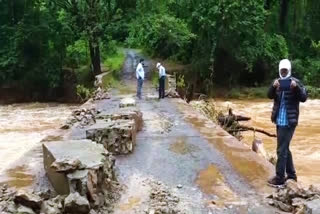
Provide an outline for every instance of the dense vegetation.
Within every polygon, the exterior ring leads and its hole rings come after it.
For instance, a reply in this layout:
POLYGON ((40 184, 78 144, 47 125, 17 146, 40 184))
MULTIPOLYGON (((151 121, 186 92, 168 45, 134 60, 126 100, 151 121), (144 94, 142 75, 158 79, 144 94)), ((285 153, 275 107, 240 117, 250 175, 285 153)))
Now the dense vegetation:
POLYGON ((23 86, 34 91, 49 91, 63 85, 64 70, 68 69, 81 74, 84 69, 90 71, 88 79, 101 72, 101 63, 116 52, 118 45, 143 48, 151 55, 184 63, 189 65, 185 75, 187 84, 193 84, 203 92, 208 92, 215 86, 231 87, 238 86, 259 86, 267 84, 273 78, 277 76, 277 63, 282 58, 287 57, 293 61, 294 74, 305 82, 313 93, 317 93, 320 81, 320 1, 316 0, 167 0, 160 1, 152 0, 18 0, 0 0, 0 85, 23 86))

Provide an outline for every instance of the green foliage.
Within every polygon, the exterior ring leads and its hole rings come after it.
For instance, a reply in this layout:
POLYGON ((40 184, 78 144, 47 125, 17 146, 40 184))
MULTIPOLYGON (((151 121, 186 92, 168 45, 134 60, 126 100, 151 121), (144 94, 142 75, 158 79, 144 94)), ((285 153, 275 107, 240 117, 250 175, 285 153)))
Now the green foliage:
POLYGON ((125 61, 125 54, 123 49, 121 48, 115 48, 116 51, 113 54, 104 56, 105 60, 104 61, 104 67, 106 67, 108 74, 103 77, 102 80, 102 84, 105 89, 112 88, 119 86, 120 77, 120 73, 122 69, 124 61, 125 61))
POLYGON ((130 29, 130 35, 126 41, 129 46, 134 47, 141 46, 145 48, 150 52, 156 56, 160 56, 166 58, 182 59, 185 54, 187 47, 191 42, 195 35, 191 33, 186 24, 183 20, 174 17, 167 14, 153 14, 140 17, 133 23, 130 29))
POLYGON ((0 82, 4 83, 13 82, 21 86, 28 85, 27 90, 34 90, 44 92, 49 88, 55 88, 59 86, 61 78, 62 59, 65 52, 64 47, 65 43, 64 38, 65 33, 60 24, 57 20, 56 11, 49 9, 47 1, 33 1, 21 0, 13 1, 5 0, 0 2, 0 6, 2 10, 0 17, 1 22, 0 29, 1 34, 0 39, 0 82))
POLYGON ((81 85, 77 85, 76 90, 77 90, 77 94, 78 96, 81 100, 83 102, 87 100, 91 97, 92 93, 92 91, 88 88, 84 87, 86 86, 81 85))
POLYGON ((320 99, 320 89, 319 87, 307 86, 306 87, 308 94, 309 97, 315 99, 320 99))
POLYGON ((178 75, 177 86, 179 88, 185 88, 186 84, 185 81, 184 77, 185 79, 184 75, 180 75, 179 77, 178 75))
POLYGON ((105 67, 106 67, 108 71, 117 71, 118 73, 121 71, 125 58, 125 54, 123 49, 115 47, 115 51, 110 54, 105 55, 104 57, 104 61, 103 63, 105 67))
POLYGON ((92 72, 90 66, 88 65, 81 65, 80 67, 75 69, 75 73, 77 80, 77 84, 79 84, 89 88, 92 88, 93 86, 92 76, 92 72))
POLYGON ((109 73, 102 78, 102 85, 104 89, 108 89, 117 87, 118 85, 119 87, 120 82, 117 76, 117 72, 115 71, 110 71, 109 73))
MULTIPOLYGON (((190 69, 184 73, 186 78, 182 85, 192 85, 200 91, 209 93, 215 85, 234 87, 244 85, 261 85, 273 78, 276 73, 278 62, 283 58, 293 59, 293 73, 306 84, 315 87, 319 87, 320 79, 320 24, 319 20, 320 0, 292 1, 288 8, 278 0, 208 0, 186 1, 167 0, 163 1, 149 0, 112 0, 108 1, 92 0, 67 1, 63 0, 0 0, 0 84, 16 85, 21 87, 26 86, 31 91, 46 92, 58 88, 63 82, 62 67, 68 67, 75 71, 80 84, 86 87, 91 87, 90 83, 101 70, 100 65, 113 72, 109 87, 117 81, 124 56, 122 50, 120 55, 117 47, 124 42, 127 46, 142 48, 152 55, 167 59, 182 61, 190 65, 190 69)), ((312 93, 318 93, 311 88, 312 93)))
POLYGON ((65 64, 73 68, 77 68, 81 65, 88 64, 89 60, 88 46, 86 41, 83 39, 79 39, 72 44, 67 47, 66 50, 66 60, 65 64))
POLYGON ((320 83, 320 59, 314 58, 306 58, 308 59, 301 61, 303 60, 298 59, 293 61, 293 65, 294 71, 297 75, 299 77, 303 80, 303 82, 307 84, 312 86, 319 87, 320 83))

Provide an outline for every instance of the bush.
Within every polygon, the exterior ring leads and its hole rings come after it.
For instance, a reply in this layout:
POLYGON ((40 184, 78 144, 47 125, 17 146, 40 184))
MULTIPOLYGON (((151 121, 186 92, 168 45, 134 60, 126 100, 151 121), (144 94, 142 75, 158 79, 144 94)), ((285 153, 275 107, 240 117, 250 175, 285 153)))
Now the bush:
POLYGON ((130 29, 129 37, 127 38, 126 43, 131 47, 137 47, 141 46, 154 55, 159 56, 166 58, 171 58, 175 59, 180 60, 184 57, 187 47, 195 36, 188 28, 186 23, 184 21, 174 17, 167 14, 155 14, 138 18, 136 21, 134 21, 130 29))
POLYGON ((306 86, 306 89, 308 93, 309 98, 318 99, 320 98, 320 88, 318 88, 310 86, 306 86))
POLYGON ((320 83, 320 59, 315 58, 311 59, 310 58, 305 60, 297 59, 293 61, 293 70, 296 76, 301 79, 304 83, 304 84, 316 87, 319 87, 320 83))
POLYGON ((66 65, 71 67, 72 68, 76 68, 80 67, 80 66, 88 63, 89 61, 89 55, 88 51, 87 42, 83 39, 82 39, 75 41, 74 44, 68 46, 66 50, 67 50, 65 64, 66 62, 66 65))
POLYGON ((92 91, 88 88, 84 87, 86 86, 81 85, 77 85, 77 87, 76 88, 78 97, 80 98, 82 102, 88 100, 90 97, 92 93, 92 91))

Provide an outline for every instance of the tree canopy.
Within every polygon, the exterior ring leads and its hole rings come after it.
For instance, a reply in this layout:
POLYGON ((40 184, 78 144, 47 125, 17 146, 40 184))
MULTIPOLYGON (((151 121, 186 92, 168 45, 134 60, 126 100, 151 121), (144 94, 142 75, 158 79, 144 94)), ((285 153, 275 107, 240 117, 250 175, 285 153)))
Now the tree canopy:
POLYGON ((123 46, 145 49, 151 55, 184 63, 190 65, 193 78, 201 85, 219 85, 227 87, 237 85, 256 86, 265 84, 277 75, 277 65, 280 59, 289 58, 293 63, 294 75, 303 80, 306 84, 319 87, 320 79, 320 2, 316 0, 194 0, 67 0, 0 0, 0 85, 23 85, 37 91, 47 91, 58 87, 62 84, 63 68, 68 67, 75 69, 85 65, 89 66, 92 76, 101 73, 101 59, 103 54, 113 50, 115 44, 123 46))

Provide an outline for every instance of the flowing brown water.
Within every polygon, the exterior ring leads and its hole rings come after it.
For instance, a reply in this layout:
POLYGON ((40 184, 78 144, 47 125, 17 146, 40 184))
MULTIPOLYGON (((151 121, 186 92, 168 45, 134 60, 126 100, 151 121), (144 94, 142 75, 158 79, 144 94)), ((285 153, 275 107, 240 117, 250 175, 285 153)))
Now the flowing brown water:
MULTIPOLYGON (((20 187, 22 186, 26 186, 32 183, 32 173, 30 173, 29 169, 20 164, 12 168, 10 167, 28 152, 38 145, 43 138, 57 130, 71 113, 72 110, 76 108, 76 105, 71 105, 51 103, 31 103, 28 104, 0 105, 0 182, 5 182, 12 186, 20 187)), ((31 167, 33 163, 24 163, 31 167)), ((36 158, 30 160, 38 161, 40 160, 36 158)), ((39 156, 39 154, 34 154, 34 156, 39 156)), ((38 149, 40 154, 41 150, 42 149, 38 149)))
MULTIPOLYGON (((298 176, 298 179, 307 185, 312 184, 320 185, 320 106, 320 100, 309 100, 305 103, 302 103, 300 107, 300 114, 299 125, 296 130, 290 147, 293 154, 294 161, 298 176)), ((244 124, 260 128, 272 133, 275 133, 275 125, 271 123, 270 117, 271 115, 271 109, 273 104, 271 100, 231 100, 227 101, 223 100, 216 100, 215 102, 218 108, 224 110, 227 114, 227 108, 231 107, 235 114, 245 115, 251 117, 251 121, 244 122, 244 124)), ((266 151, 270 154, 275 155, 276 153, 276 139, 257 133, 256 135, 263 140, 266 151)), ((253 139, 253 132, 243 132, 244 137, 243 142, 251 146, 253 139)))

